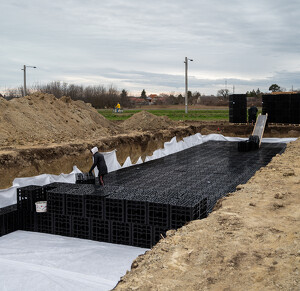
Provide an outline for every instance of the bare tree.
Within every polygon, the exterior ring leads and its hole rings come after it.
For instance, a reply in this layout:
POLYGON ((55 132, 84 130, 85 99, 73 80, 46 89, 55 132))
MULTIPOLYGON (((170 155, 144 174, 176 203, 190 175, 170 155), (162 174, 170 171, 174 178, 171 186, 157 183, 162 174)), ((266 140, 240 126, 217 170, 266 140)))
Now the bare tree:
POLYGON ((229 94, 229 90, 227 89, 220 89, 219 91, 218 89, 217 96, 222 96, 224 98, 228 98, 229 94))

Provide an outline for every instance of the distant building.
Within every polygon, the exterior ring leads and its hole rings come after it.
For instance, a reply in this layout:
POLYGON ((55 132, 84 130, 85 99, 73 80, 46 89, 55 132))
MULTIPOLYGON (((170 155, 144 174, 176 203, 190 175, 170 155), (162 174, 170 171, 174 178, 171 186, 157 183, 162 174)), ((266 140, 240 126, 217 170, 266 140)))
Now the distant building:
POLYGON ((149 103, 148 101, 142 98, 134 97, 128 97, 129 101, 130 101, 131 105, 137 106, 144 105, 148 105, 149 103))
POLYGON ((154 104, 162 104, 166 103, 166 98, 164 97, 160 97, 158 96, 154 98, 152 102, 154 104))
POLYGON ((152 98, 151 104, 163 104, 167 103, 167 98, 170 96, 163 94, 160 95, 160 96, 156 94, 151 94, 148 96, 152 98))

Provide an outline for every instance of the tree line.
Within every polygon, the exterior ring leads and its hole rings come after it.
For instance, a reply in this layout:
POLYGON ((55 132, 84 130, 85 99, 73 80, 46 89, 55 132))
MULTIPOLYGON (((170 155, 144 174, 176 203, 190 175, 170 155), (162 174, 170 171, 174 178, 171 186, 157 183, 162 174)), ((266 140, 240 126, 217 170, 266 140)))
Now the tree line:
MULTIPOLYGON (((54 95, 56 98, 60 98, 64 96, 68 96, 73 100, 83 100, 84 102, 91 103, 93 107, 98 108, 114 108, 117 103, 121 103, 125 107, 129 107, 130 103, 127 92, 124 88, 121 92, 113 86, 105 87, 101 85, 93 86, 87 86, 70 84, 63 82, 55 81, 44 85, 36 85, 29 89, 28 91, 32 93, 37 92, 46 93, 54 95)), ((6 97, 7 100, 14 98, 22 96, 23 92, 23 88, 21 86, 20 88, 8 90, 6 97)))
MULTIPOLYGON (((65 82, 54 81, 44 85, 36 85, 29 89, 27 93, 31 93, 38 92, 51 94, 58 98, 65 96, 69 97, 73 100, 81 100, 88 103, 91 103, 94 108, 114 108, 118 102, 124 108, 134 107, 135 103, 131 101, 127 91, 124 89, 120 91, 112 85, 107 88, 101 85, 93 86, 88 86, 69 84, 65 82)), ((181 94, 160 94, 156 100, 156 104, 177 105, 185 104, 185 97, 181 94)), ((20 87, 16 89, 9 89, 6 94, 5 98, 9 100, 13 98, 22 97, 24 88, 20 87)), ((198 99, 202 95, 198 92, 194 92, 188 91, 188 105, 196 104, 198 99)), ((143 89, 139 97, 145 100, 145 104, 149 103, 145 89, 143 89)))
MULTIPOLYGON (((57 98, 61 98, 63 96, 67 96, 74 100, 83 100, 84 102, 91 103, 94 108, 114 108, 118 102, 123 107, 129 108, 131 107, 135 107, 136 103, 128 96, 128 92, 124 89, 120 91, 112 85, 105 88, 103 85, 87 86, 71 84, 65 82, 55 81, 44 85, 36 85, 29 89, 28 92, 38 92, 52 94, 57 98)), ((217 96, 203 96, 200 92, 196 91, 194 92, 188 91, 188 105, 192 105, 199 104, 203 105, 224 106, 228 106, 228 98, 230 93, 228 89, 219 89, 217 96)), ((163 93, 153 98, 152 103, 159 105, 185 105, 185 95, 172 93, 168 94, 163 93)), ((23 87, 18 87, 20 88, 8 90, 5 98, 9 100, 17 97, 21 97, 23 92, 23 87)), ((251 97, 252 101, 259 103, 261 100, 262 93, 258 88, 257 90, 247 91, 246 93, 247 97, 251 97)), ((140 97, 145 100, 145 104, 149 104, 151 98, 148 97, 144 88, 141 92, 140 97)), ((280 92, 284 88, 282 88, 276 84, 272 84, 269 89, 271 92, 280 92)))
POLYGON ((63 96, 67 96, 74 100, 82 100, 93 105, 93 107, 98 108, 113 108, 118 102, 124 104, 122 105, 126 107, 131 105, 130 104, 127 91, 124 88, 121 92, 116 88, 112 85, 107 88, 101 85, 93 86, 88 86, 78 85, 63 83, 58 81, 43 85, 36 86, 35 90, 40 92, 45 93, 53 94, 56 98, 60 98, 63 96))

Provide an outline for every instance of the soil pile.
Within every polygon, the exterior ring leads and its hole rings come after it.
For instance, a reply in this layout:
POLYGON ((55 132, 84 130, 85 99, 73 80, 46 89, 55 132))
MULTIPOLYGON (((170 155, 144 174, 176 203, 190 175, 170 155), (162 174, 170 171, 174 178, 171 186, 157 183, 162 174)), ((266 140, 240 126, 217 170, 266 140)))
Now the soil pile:
POLYGON ((131 117, 123 122, 121 126, 126 130, 146 131, 150 131, 159 130, 169 129, 178 125, 177 123, 172 121, 166 116, 157 116, 150 113, 146 111, 142 111, 135 114, 131 117))
POLYGON ((236 192, 230 194, 218 202, 214 211, 206 219, 193 221, 176 231, 171 229, 164 238, 150 251, 139 257, 133 262, 131 271, 122 278, 115 290, 242 290, 300 290, 300 210, 299 206, 300 200, 300 139, 287 146, 285 154, 275 156, 267 166, 259 170, 246 184, 238 186, 236 192))
POLYGON ((63 97, 60 99, 55 98, 53 95, 37 93, 29 96, 13 99, 7 102, 4 98, 0 98, 0 146, 17 145, 21 145, 31 143, 59 143, 65 141, 71 141, 75 139, 83 139, 97 137, 103 137, 108 136, 118 131, 118 127, 106 119, 101 115, 89 104, 79 101, 73 101, 67 97, 63 97))

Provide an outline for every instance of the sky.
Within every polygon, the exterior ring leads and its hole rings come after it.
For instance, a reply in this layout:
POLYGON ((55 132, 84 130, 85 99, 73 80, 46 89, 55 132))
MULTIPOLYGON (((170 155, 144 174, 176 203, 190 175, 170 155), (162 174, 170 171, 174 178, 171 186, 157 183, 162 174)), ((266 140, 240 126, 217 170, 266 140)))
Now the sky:
POLYGON ((232 93, 242 93, 259 89, 265 93, 274 82, 287 90, 300 89, 300 0, 253 0, 249 1, 235 0, 109 0, 63 0, 28 0, 24 1, 8 0, 0 0, 0 92, 5 93, 5 90, 23 86, 23 65, 36 67, 26 69, 27 88, 56 81, 86 86, 113 86, 120 90, 124 89, 137 97, 144 88, 148 94, 155 93, 185 93, 185 56, 193 60, 188 62, 188 89, 207 95, 216 95, 218 90, 227 88, 232 93))

